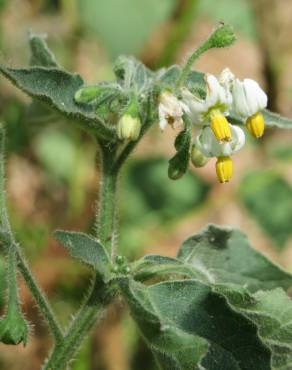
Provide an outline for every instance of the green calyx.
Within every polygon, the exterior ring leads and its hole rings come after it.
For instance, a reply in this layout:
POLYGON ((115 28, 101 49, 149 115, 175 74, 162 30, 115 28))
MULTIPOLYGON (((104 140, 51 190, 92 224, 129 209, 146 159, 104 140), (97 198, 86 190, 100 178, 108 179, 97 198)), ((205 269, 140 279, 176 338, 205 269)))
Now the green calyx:
POLYGON ((0 320, 0 342, 9 345, 19 345, 22 341, 25 347, 27 342, 29 329, 28 330, 28 325, 22 314, 16 305, 12 307, 10 306, 7 313, 5 317, 0 320))

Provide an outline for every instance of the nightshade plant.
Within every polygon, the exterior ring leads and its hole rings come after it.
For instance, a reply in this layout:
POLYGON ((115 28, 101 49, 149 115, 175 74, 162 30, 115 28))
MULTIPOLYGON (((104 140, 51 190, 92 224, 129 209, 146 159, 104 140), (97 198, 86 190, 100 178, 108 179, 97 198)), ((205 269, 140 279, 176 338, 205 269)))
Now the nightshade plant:
POLYGON ((109 304, 119 297, 126 302, 142 335, 153 354, 158 368, 165 370, 245 370, 292 369, 292 304, 287 291, 292 287, 292 276, 275 265, 251 247, 246 237, 239 230, 211 225, 184 241, 176 258, 149 254, 131 264, 120 254, 117 241, 116 198, 117 180, 124 163, 151 126, 159 123, 162 129, 170 125, 180 129, 174 144, 176 152, 169 162, 169 178, 178 180, 187 170, 190 160, 198 167, 203 166, 210 157, 217 157, 216 170, 220 183, 230 180, 232 173, 231 155, 243 146, 246 130, 256 137, 262 136, 265 122, 267 127, 292 128, 292 121, 266 110, 267 97, 256 82, 250 80, 238 81, 228 69, 218 78, 192 70, 193 62, 208 49, 229 46, 236 40, 233 31, 228 25, 220 25, 210 36, 189 58, 184 66, 173 66, 153 72, 132 57, 119 57, 114 66, 116 81, 87 86, 79 75, 70 73, 61 68, 41 36, 30 34, 31 61, 29 67, 17 69, 1 65, 0 70, 14 85, 34 99, 34 104, 41 103, 65 116, 71 124, 76 124, 91 134, 96 142, 101 164, 100 194, 94 231, 91 236, 81 232, 57 230, 54 235, 73 257, 90 266, 94 275, 93 281, 79 311, 65 331, 60 325, 44 293, 38 285, 13 234, 6 209, 4 182, 4 131, 1 126, 0 209, 0 237, 7 259, 7 308, 0 322, 0 340, 6 344, 27 343, 29 326, 22 313, 18 295, 17 274, 22 274, 54 339, 54 345, 42 369, 64 370, 69 368, 81 344, 90 331, 102 317, 109 304))

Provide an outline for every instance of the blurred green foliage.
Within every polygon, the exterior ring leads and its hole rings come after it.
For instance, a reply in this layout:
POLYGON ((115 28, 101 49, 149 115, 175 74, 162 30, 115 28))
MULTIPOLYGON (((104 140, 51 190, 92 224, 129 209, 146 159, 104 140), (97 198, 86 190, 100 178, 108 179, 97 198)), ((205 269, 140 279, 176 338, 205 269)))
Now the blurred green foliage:
POLYGON ((0 115, 1 121, 5 122, 6 134, 7 139, 6 150, 9 152, 20 152, 27 149, 29 145, 29 139, 30 133, 32 128, 28 124, 26 117, 26 110, 27 108, 24 103, 19 100, 15 98, 5 99, 2 100, 0 96, 0 103, 5 109, 1 110, 0 115))
POLYGON ((276 159, 285 162, 291 162, 292 160, 292 148, 291 144, 286 144, 286 145, 282 143, 271 143, 274 145, 270 145, 269 150, 269 154, 276 159))
POLYGON ((86 186, 90 173, 94 166, 95 149, 90 143, 85 141, 81 133, 69 130, 60 130, 60 128, 54 126, 43 130, 36 136, 34 144, 34 150, 41 164, 46 170, 52 180, 64 182, 68 187, 69 207, 70 211, 76 212, 80 210, 84 205, 86 197, 86 186))
POLYGON ((250 173, 242 180, 239 190, 239 195, 245 206, 250 213, 267 234, 269 235, 276 244, 276 246, 280 249, 284 248, 286 243, 292 234, 291 224, 292 216, 292 188, 289 183, 278 174, 271 170, 263 170, 250 173))
POLYGON ((0 253, 0 311, 1 311, 4 305, 5 301, 5 295, 6 283, 5 276, 6 272, 5 267, 5 262, 3 257, 0 253))
POLYGON ((199 9, 202 15, 207 15, 213 20, 217 22, 223 21, 227 23, 232 25, 237 31, 242 33, 247 36, 253 38, 256 36, 256 31, 254 15, 250 2, 247 0, 221 0, 215 5, 219 5, 214 7, 214 0, 201 0, 200 2, 199 9))
POLYGON ((149 0, 145 1, 129 0, 108 0, 104 1, 78 0, 80 19, 83 29, 93 32, 103 44, 112 58, 116 58, 120 54, 137 54, 142 50, 155 28, 168 18, 177 3, 175 0, 149 0))
POLYGON ((123 232, 121 236, 121 244, 128 251, 136 252, 135 256, 141 252, 137 247, 143 248, 148 242, 151 234, 149 229, 157 224, 165 228, 171 222, 177 221, 193 210, 202 205, 206 198, 211 186, 192 172, 187 172, 185 176, 177 181, 170 181, 167 174, 167 170, 168 164, 166 158, 151 158, 134 161, 128 167, 122 188, 121 205, 121 220, 123 232))

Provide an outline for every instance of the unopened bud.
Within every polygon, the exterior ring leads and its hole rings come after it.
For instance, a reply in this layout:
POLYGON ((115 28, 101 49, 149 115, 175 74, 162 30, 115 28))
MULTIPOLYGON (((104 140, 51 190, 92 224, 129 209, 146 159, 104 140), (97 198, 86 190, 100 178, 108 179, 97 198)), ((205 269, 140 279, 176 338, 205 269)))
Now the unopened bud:
POLYGON ((99 94, 101 89, 100 86, 87 86, 80 88, 75 94, 74 98, 77 103, 88 103, 96 98, 99 94))
POLYGON ((117 132, 119 139, 124 140, 136 141, 140 135, 141 127, 141 121, 139 115, 139 107, 136 95, 131 97, 129 104, 123 114, 118 123, 117 132))
POLYGON ((211 47, 219 48, 226 47, 231 45, 235 42, 236 38, 232 26, 223 24, 217 28, 211 35, 209 39, 209 43, 211 43, 211 47))
POLYGON ((210 158, 208 158, 202 154, 202 153, 193 143, 191 151, 191 161, 193 165, 197 168, 203 167, 208 163, 209 159, 210 158))
POLYGON ((118 123, 117 130, 117 132, 119 139, 124 140, 136 141, 138 138, 140 134, 141 128, 141 122, 139 118, 138 117, 134 117, 129 114, 125 113, 120 119, 118 123))

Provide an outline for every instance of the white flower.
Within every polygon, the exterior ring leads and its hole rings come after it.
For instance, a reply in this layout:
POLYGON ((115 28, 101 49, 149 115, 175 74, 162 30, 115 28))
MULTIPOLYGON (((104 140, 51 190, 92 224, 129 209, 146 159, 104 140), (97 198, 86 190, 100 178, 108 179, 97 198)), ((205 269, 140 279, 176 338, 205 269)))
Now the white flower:
POLYGON ((235 78, 234 74, 233 74, 229 68, 225 68, 221 73, 219 77, 219 81, 222 86, 231 92, 235 78))
POLYGON ((257 82, 251 79, 245 79, 241 81, 237 78, 234 82, 232 91, 233 99, 233 110, 240 116, 246 118, 250 117, 254 115, 264 109, 267 105, 267 96, 261 88, 257 82))
POLYGON ((232 138, 230 142, 224 142, 220 143, 216 138, 211 128, 207 126, 201 129, 195 140, 195 144, 198 149, 207 157, 219 157, 230 156, 240 150, 244 146, 245 142, 245 135, 243 130, 239 127, 234 125, 230 125, 231 128, 232 138))
POLYGON ((183 89, 182 93, 183 99, 189 108, 191 113, 191 117, 195 124, 204 125, 209 124, 210 118, 212 111, 216 111, 222 114, 227 115, 230 107, 232 103, 232 96, 229 90, 221 84, 215 76, 210 74, 205 74, 206 90, 206 99, 201 99, 193 95, 189 90, 183 89))
POLYGON ((161 130, 164 130, 168 124, 172 125, 175 129, 183 126, 183 121, 182 117, 185 112, 190 112, 187 106, 169 91, 163 91, 159 97, 159 105, 158 109, 159 115, 159 123, 161 130))

